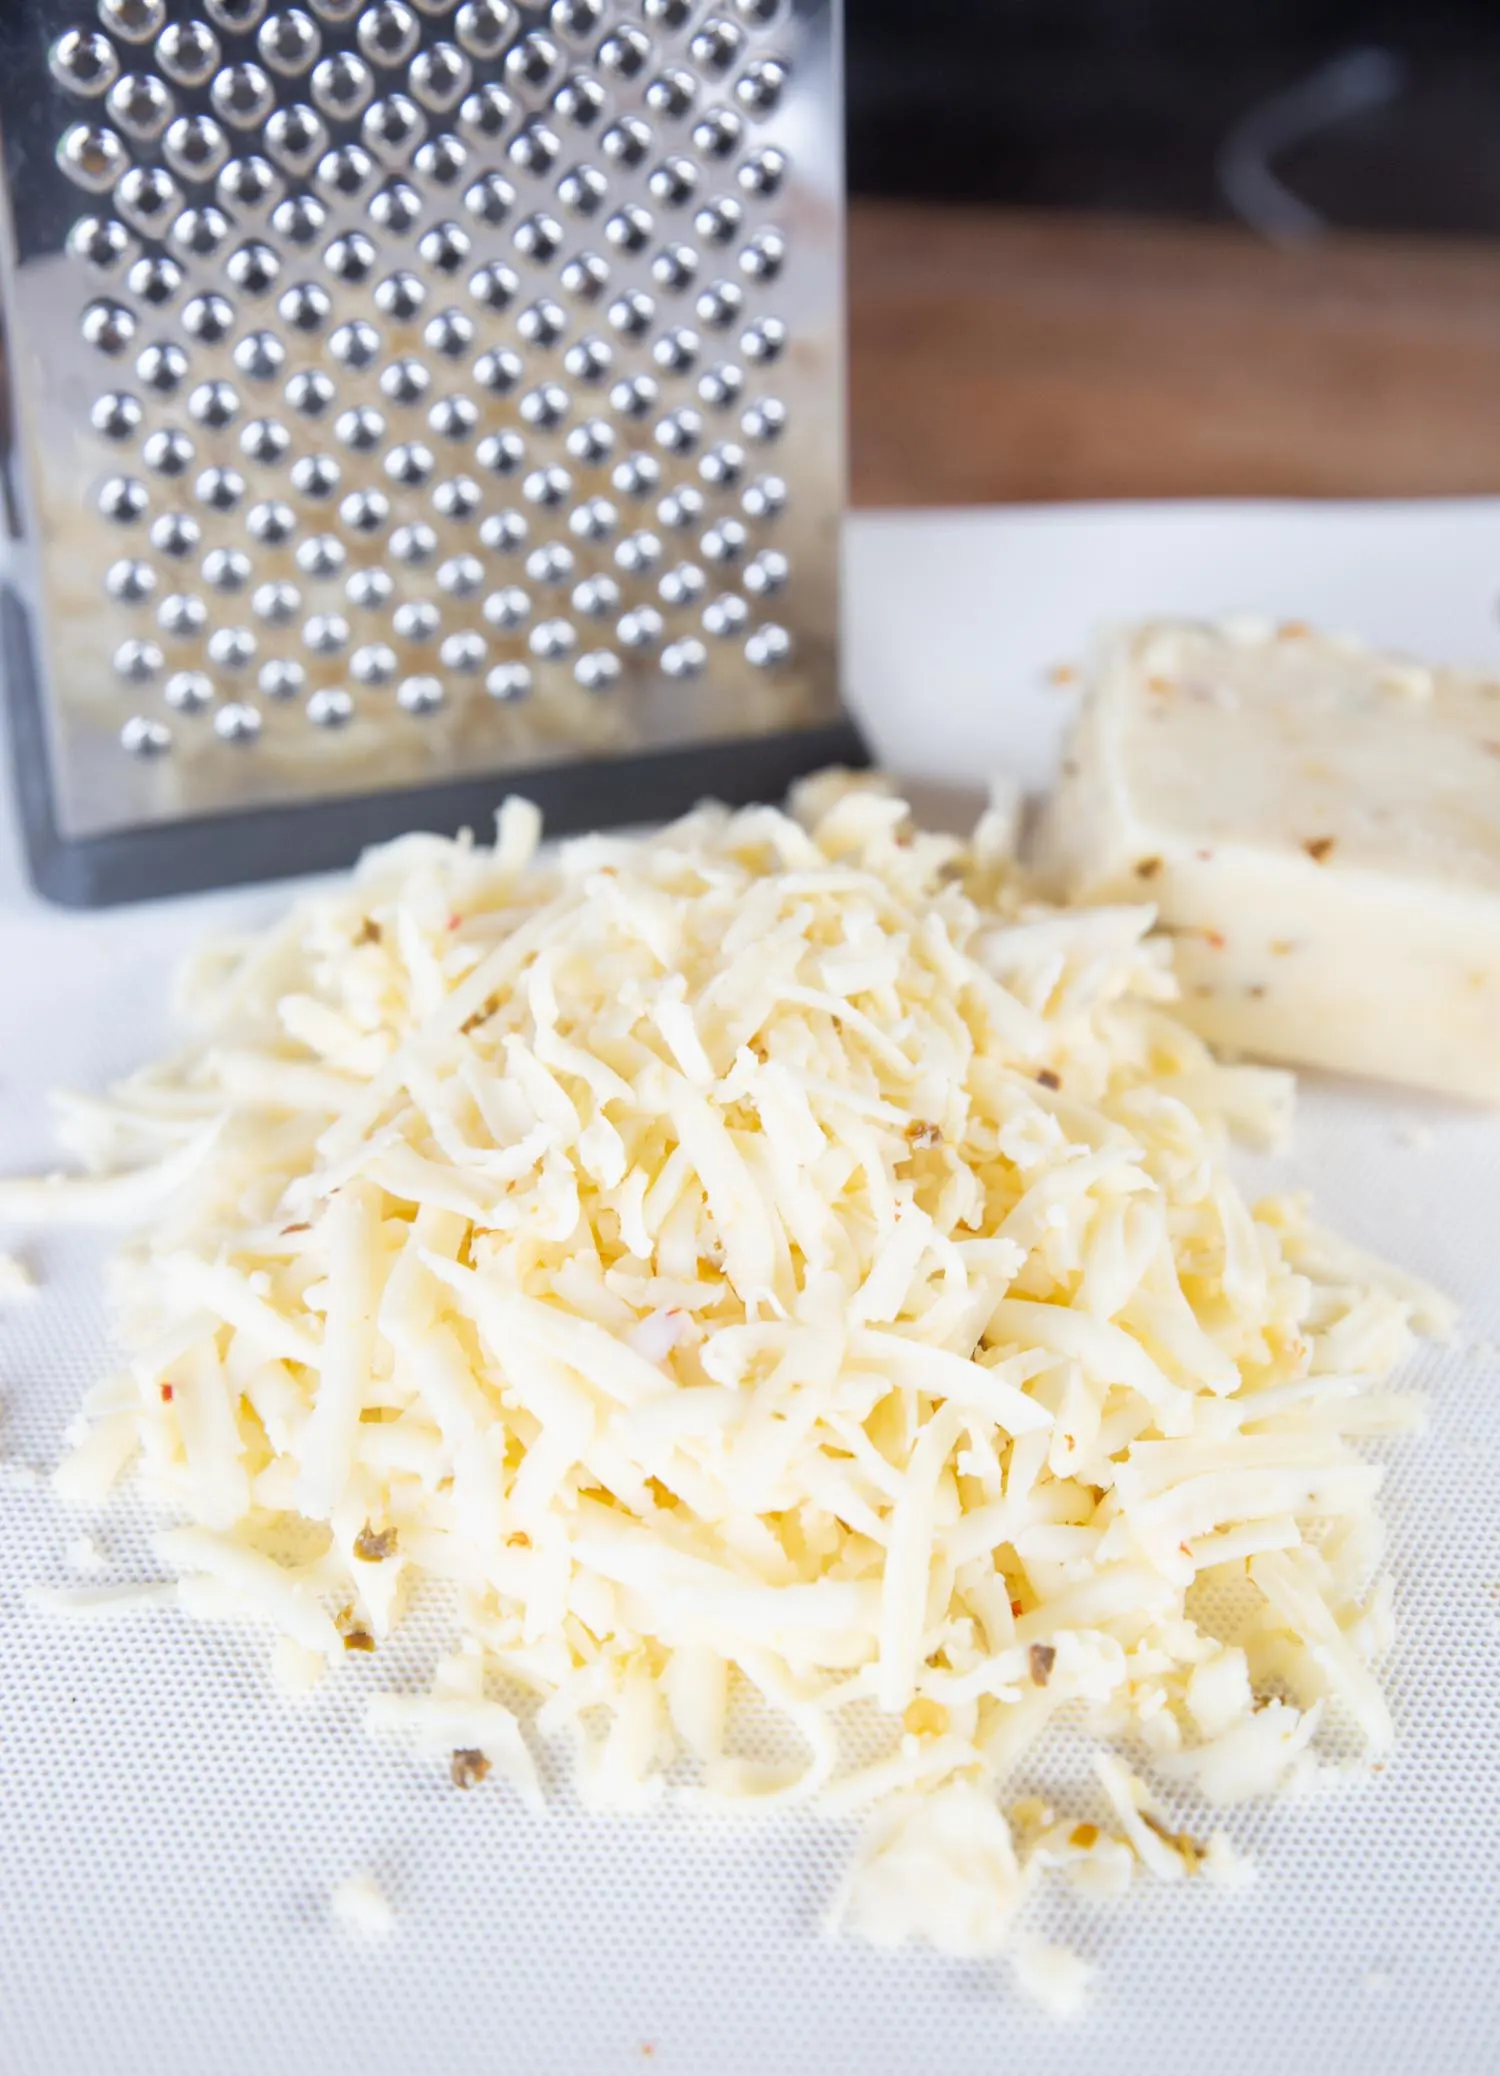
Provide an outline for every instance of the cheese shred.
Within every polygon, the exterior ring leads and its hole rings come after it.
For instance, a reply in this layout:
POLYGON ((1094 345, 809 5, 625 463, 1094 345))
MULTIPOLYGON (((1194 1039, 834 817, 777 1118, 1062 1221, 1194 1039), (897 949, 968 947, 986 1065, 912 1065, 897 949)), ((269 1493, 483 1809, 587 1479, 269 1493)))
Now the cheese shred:
POLYGON ((1289 1110, 1287 1076, 1219 1063, 1173 1016, 1171 960, 1147 906, 1065 913, 1035 903, 988 820, 973 846, 922 832, 881 788, 831 775, 803 786, 787 812, 704 807, 651 837, 594 836, 539 854, 535 812, 508 803, 494 849, 414 835, 370 854, 343 886, 306 897, 268 934, 211 946, 182 977, 189 1049, 62 1117, 85 1177, 0 1185, 0 1220, 135 1221, 112 1291, 122 1375, 99 1394, 59 1489, 87 1503, 128 1468, 175 1525, 155 1542, 186 1609, 265 1623, 287 1656, 380 1684, 381 1652, 413 1594, 435 1583, 452 1596, 453 1646, 432 1694, 379 1693, 371 1726, 534 1800, 559 1739, 591 1804, 633 1808, 666 1792, 866 1814, 870 1829, 836 1914, 882 1943, 915 1936, 966 1954, 1009 1947, 1052 2009, 1074 2008, 1087 1966, 1011 1934, 1028 1883, 1049 1866, 1096 1894, 1233 1860, 1171 1829, 1121 1751, 1170 1792, 1218 1803, 1278 1788, 1310 1765, 1315 1732, 1379 1757, 1392 1727, 1372 1661, 1391 1635, 1373 1466, 1359 1440, 1404 1424, 1386 1378, 1446 1310, 1435 1295, 1316 1234, 1299 1200, 1245 1201, 1230 1170, 1228 1128, 1274 1138, 1289 1110), (1020 1768, 1060 1715, 1097 1741, 1099 1772, 1072 1817, 1013 1803, 1020 1768))

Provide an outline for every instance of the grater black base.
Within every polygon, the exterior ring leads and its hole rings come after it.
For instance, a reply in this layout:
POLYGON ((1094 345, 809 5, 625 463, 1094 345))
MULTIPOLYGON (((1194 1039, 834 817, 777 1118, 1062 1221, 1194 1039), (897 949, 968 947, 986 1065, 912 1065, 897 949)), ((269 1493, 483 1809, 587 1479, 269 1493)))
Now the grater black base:
POLYGON ((0 592, 0 651, 6 685, 12 759, 30 879, 39 894, 65 907, 95 908, 228 885, 349 867, 366 847, 414 830, 453 834, 465 827, 484 832, 505 794, 519 793, 537 802, 551 834, 669 819, 709 796, 733 805, 779 800, 797 778, 830 764, 864 768, 870 757, 852 720, 797 732, 714 741, 626 758, 589 760, 492 773, 415 789, 339 797, 141 827, 77 840, 60 833, 54 812, 50 764, 29 615, 9 587, 0 592))

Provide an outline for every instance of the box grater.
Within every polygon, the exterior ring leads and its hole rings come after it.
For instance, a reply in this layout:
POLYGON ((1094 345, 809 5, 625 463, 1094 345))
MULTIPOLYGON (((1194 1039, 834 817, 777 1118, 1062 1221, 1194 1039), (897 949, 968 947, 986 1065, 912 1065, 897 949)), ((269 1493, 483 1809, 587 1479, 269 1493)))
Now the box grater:
POLYGON ((346 862, 362 844, 413 827, 482 826, 503 790, 526 789, 561 827, 657 817, 709 791, 731 799, 774 795, 801 769, 859 753, 837 699, 837 534, 842 485, 841 147, 835 0, 317 0, 279 8, 261 0, 11 0, 0 32, 10 424, 6 478, 17 580, 3 607, 13 749, 33 878, 50 896, 81 904, 346 862))

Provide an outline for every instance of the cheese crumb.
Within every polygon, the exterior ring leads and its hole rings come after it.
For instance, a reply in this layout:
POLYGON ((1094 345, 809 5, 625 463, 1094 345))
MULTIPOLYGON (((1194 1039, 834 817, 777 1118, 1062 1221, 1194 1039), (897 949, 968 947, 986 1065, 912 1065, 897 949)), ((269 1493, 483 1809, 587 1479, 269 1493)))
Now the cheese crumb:
POLYGON ((873 1821, 831 1921, 834 1928, 844 1923, 876 1945, 895 1947, 909 1940, 921 1940, 948 1954, 971 1957, 997 1953, 1007 1944, 1013 1917, 1024 1895, 1025 1882, 1004 1816, 989 1797, 975 1787, 960 1782, 931 1794, 902 1798, 873 1821))
POLYGON ((1206 1878, 1227 1889, 1238 1890, 1254 1885, 1256 1872, 1254 1863, 1236 1850, 1224 1832, 1216 1830, 1209 1839, 1202 1863, 1202 1872, 1206 1878))
POLYGON ((283 1634, 276 1637, 272 1649, 271 1663, 273 1679, 282 1693, 293 1698, 302 1698, 316 1690, 326 1677, 327 1661, 321 1653, 308 1647, 290 1635, 283 1634))
POLYGON ((371 1876, 350 1877, 337 1885, 331 1896, 331 1911, 335 1924, 342 1930, 362 1940, 379 1940, 388 1935, 394 1923, 394 1912, 387 1896, 371 1876))
POLYGON ((27 1263, 11 1253, 0 1253, 0 1305, 32 1301, 38 1294, 38 1281, 27 1263))
POLYGON ((1088 1988, 1096 1972, 1095 1966, 1068 1949, 1027 1935, 1016 1942, 1012 1957, 1013 1973, 1018 1987, 1052 2017, 1063 2022, 1077 2019, 1084 2009, 1088 1988))

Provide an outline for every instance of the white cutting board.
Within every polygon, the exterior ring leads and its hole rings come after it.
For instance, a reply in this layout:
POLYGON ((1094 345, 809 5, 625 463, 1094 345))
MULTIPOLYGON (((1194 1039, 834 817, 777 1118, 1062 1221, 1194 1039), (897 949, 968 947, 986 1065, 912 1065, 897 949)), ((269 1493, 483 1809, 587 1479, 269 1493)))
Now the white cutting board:
MULTIPOLYGON (((1280 1173, 1313 1187, 1331 1223, 1445 1285, 1466 1307, 1457 1344, 1422 1356, 1411 1379, 1432 1392, 1431 1432, 1393 1448, 1387 1502, 1403 1638, 1387 1674, 1402 1742, 1383 1776, 1294 1807, 1248 1810, 1232 1827, 1260 1870, 1247 1893, 1143 1886, 1121 1905, 1084 1909, 1058 1895, 1035 1918, 1101 1964, 1088 2016, 1064 2030, 1018 2002, 1004 1969, 827 1944, 817 1926, 849 1840, 808 1820, 587 1819, 567 1802, 541 1822, 363 1737, 364 1695, 430 1655, 436 1632, 345 1667, 317 1699, 293 1712, 269 1687, 264 1639, 151 1613, 105 1629, 56 1627, 27 1610, 27 1585, 68 1579, 64 1545, 87 1527, 122 1577, 144 1526, 127 1500, 99 1525, 65 1517, 15 1463, 46 1468, 102 1356, 94 1243, 48 1240, 35 1250, 47 1286, 39 1303, 0 1316, 0 1594, 0 2076, 326 2076, 625 2076, 989 2076, 1264 2076, 1264 2071, 1476 2076, 1500 2066, 1500 1362, 1480 1346, 1500 1340, 1500 1121, 1398 1094, 1322 1083, 1308 1088, 1297 1146, 1280 1173), (389 1939, 362 1950, 331 1930, 327 1898, 340 1879, 374 1872, 397 1911, 389 1939)), ((999 767, 1044 782, 1069 702, 1048 680, 1100 620, 1160 610, 1305 618, 1452 659, 1500 663, 1500 503, 1389 506, 1178 505, 863 517, 848 543, 850 686, 877 751, 897 769, 963 788, 999 767)), ((0 841, 0 1166, 47 1157, 43 1092, 59 1081, 88 1086, 157 1052, 167 1036, 165 985, 174 960, 206 930, 276 912, 289 890, 252 890, 91 917, 44 910, 23 892, 13 828, 0 841)))

